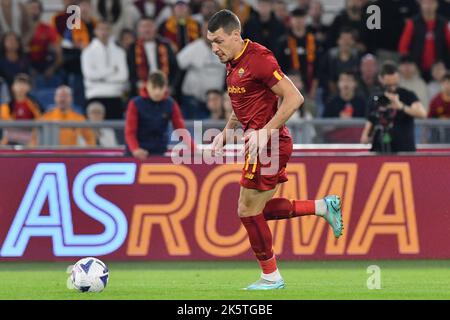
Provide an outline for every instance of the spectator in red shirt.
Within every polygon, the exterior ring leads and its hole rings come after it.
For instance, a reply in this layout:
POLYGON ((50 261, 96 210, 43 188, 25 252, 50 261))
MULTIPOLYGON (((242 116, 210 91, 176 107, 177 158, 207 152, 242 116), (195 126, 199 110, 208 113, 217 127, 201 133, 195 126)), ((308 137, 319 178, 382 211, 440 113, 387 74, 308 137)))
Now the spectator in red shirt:
POLYGON ((27 4, 27 9, 29 17, 31 21, 32 30, 31 34, 31 38, 28 42, 28 53, 31 63, 32 68, 39 74, 44 74, 46 79, 49 80, 53 77, 56 71, 62 63, 62 50, 59 41, 58 33, 55 28, 44 22, 41 19, 43 11, 43 3, 39 0, 29 0, 27 4))
MULTIPOLYGON (((168 127, 170 121, 175 129, 185 129, 184 121, 179 107, 175 100, 168 95, 168 81, 166 75, 160 71, 150 73, 145 89, 141 90, 141 95, 133 99, 129 102, 126 116, 125 137, 127 147, 126 152, 126 156, 132 156, 140 160, 144 160, 150 155, 162 155, 166 152, 169 141, 168 127)), ((188 137, 183 137, 187 140, 183 141, 190 146, 191 150, 195 150, 195 143, 188 137)))
POLYGON ((428 117, 431 118, 435 118, 446 119, 450 118, 450 73, 446 73, 446 74, 441 81, 441 92, 432 99, 429 110, 428 117))
POLYGON ((400 40, 399 47, 399 53, 402 55, 411 55, 416 63, 420 68, 424 78, 428 81, 430 78, 430 72, 433 65, 436 61, 444 61, 447 66, 450 66, 450 29, 447 20, 437 14, 438 0, 420 0, 421 13, 415 17, 407 21, 400 40))

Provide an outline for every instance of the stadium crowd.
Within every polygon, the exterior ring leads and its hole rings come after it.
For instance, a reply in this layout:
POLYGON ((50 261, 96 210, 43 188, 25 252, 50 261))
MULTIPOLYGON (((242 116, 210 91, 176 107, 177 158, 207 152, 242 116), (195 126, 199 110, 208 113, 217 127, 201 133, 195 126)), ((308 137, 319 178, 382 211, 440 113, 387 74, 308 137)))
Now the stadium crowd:
MULTIPOLYGON (((305 105, 294 118, 366 118, 368 114, 368 98, 379 84, 378 69, 385 60, 392 60, 399 64, 400 86, 416 93, 431 118, 450 118, 450 28, 448 22, 450 15, 450 0, 345 0, 345 6, 328 25, 324 23, 324 7, 320 0, 262 0, 252 1, 252 5, 243 0, 166 0, 63 0, 64 10, 55 14, 48 23, 43 19, 44 7, 40 0, 0 0, 0 120, 22 120, 95 121, 124 119, 129 101, 144 90, 149 73, 160 70, 167 76, 170 94, 178 101, 184 119, 226 119, 230 113, 231 107, 225 82, 226 69, 212 52, 206 39, 207 21, 219 8, 228 8, 238 15, 243 24, 243 37, 263 44, 274 52, 283 70, 293 81, 305 96, 305 105), (376 3, 381 9, 382 29, 370 30, 367 26, 368 13, 366 7, 376 3), (68 28, 67 20, 72 16, 65 9, 72 5, 78 5, 81 11, 81 23, 79 28, 68 28)), ((118 139, 106 129, 96 132, 77 130, 87 145, 115 146, 118 139)), ((2 144, 36 145, 37 141, 33 131, 19 130, 8 130, 8 136, 3 136, 2 144)), ((79 139, 69 128, 60 144, 76 145, 79 139)))

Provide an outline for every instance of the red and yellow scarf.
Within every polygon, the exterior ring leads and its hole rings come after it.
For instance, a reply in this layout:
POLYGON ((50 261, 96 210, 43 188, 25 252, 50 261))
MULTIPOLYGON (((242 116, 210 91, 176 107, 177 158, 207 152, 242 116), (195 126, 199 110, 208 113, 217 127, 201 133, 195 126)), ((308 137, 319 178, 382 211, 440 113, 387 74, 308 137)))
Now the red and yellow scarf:
MULTIPOLYGON (((163 36, 167 38, 176 46, 176 51, 180 50, 180 45, 179 41, 180 37, 179 32, 179 23, 176 18, 177 17, 171 16, 165 23, 164 28, 164 32, 163 36)), ((189 17, 185 21, 186 30, 186 34, 180 36, 186 36, 189 43, 199 38, 200 36, 200 32, 198 23, 193 19, 189 17)))
MULTIPOLYGON (((150 69, 143 41, 141 40, 137 40, 135 48, 135 54, 136 70, 138 78, 141 81, 146 82, 147 80, 150 69)), ((157 43, 157 47, 158 61, 159 64, 158 69, 165 73, 168 77, 170 72, 169 55, 167 47, 161 43, 157 43)))

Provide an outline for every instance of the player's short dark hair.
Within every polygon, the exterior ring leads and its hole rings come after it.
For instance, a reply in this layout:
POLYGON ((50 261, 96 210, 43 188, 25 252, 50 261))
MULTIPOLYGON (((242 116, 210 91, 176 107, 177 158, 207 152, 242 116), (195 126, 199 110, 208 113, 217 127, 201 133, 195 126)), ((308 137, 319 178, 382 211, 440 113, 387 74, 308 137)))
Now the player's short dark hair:
POLYGON ((380 76, 382 77, 386 75, 392 75, 398 72, 398 68, 395 62, 388 60, 389 61, 385 61, 381 67, 380 72, 380 76))
POLYGON ((163 72, 158 70, 159 71, 154 71, 149 74, 148 78, 148 82, 157 88, 163 88, 168 85, 168 81, 166 76, 163 72))
POLYGON ((223 9, 215 13, 210 19, 208 23, 208 30, 211 32, 215 32, 222 27, 227 34, 231 34, 235 30, 241 31, 241 24, 238 17, 234 13, 227 9, 223 9))
POLYGON ((447 72, 443 77, 441 81, 442 82, 446 81, 450 81, 450 72, 447 72))

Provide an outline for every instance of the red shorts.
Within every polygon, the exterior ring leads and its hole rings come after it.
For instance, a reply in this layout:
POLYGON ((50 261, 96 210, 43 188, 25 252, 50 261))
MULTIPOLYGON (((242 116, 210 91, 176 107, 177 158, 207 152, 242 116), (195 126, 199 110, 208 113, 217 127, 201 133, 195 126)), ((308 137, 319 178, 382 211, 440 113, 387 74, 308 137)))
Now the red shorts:
POLYGON ((265 164, 261 163, 259 157, 255 163, 250 163, 250 159, 246 156, 246 161, 243 168, 240 183, 241 186, 249 189, 254 189, 262 191, 266 191, 274 189, 278 184, 288 181, 286 171, 286 167, 292 153, 293 146, 292 144, 292 140, 289 136, 289 139, 284 139, 280 140, 279 152, 272 152, 269 156, 270 162, 266 163, 268 161, 261 161, 265 164))

